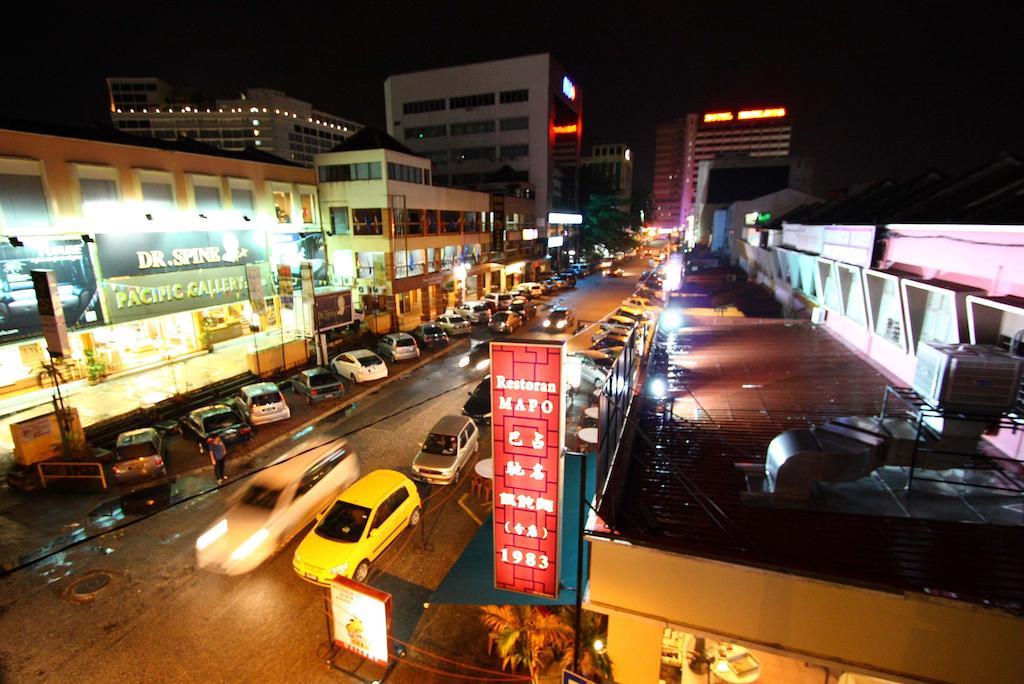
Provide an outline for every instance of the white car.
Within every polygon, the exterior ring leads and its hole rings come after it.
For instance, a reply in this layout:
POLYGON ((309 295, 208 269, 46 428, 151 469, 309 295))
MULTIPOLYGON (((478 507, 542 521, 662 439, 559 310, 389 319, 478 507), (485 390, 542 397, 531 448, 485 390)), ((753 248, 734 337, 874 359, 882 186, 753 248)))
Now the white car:
POLYGON ((320 512, 326 509, 345 489, 360 477, 361 466, 357 455, 349 450, 345 440, 336 440, 317 447, 297 446, 254 477, 232 498, 230 507, 195 543, 197 566, 211 571, 231 575, 243 574, 254 569, 284 546, 320 512))
POLYGON ((455 309, 455 313, 462 316, 472 323, 489 323, 491 316, 490 308, 480 301, 467 301, 455 309))
POLYGON ((590 383, 595 386, 599 386, 603 385, 614 363, 614 358, 600 351, 594 350, 582 350, 584 351, 574 352, 572 356, 579 358, 581 362, 581 376, 583 380, 590 383))
POLYGON ((650 299, 638 296, 633 296, 623 300, 622 304, 645 311, 653 307, 654 305, 650 299))
POLYGON ((540 283, 534 282, 525 282, 518 285, 516 289, 519 290, 528 290, 531 297, 538 297, 544 294, 544 290, 540 283))
POLYGON ((237 393, 234 398, 235 405, 241 415, 252 425, 259 425, 279 420, 286 420, 290 418, 290 409, 283 394, 275 383, 269 382, 262 382, 244 386, 237 393))
POLYGON ((472 329, 471 323, 464 317, 458 314, 452 313, 446 313, 437 318, 436 323, 447 333, 451 336, 458 335, 467 335, 471 333, 472 329))
POLYGON ((331 361, 331 369, 340 377, 347 378, 354 383, 358 383, 381 379, 388 377, 388 369, 382 358, 367 348, 341 353, 331 361))

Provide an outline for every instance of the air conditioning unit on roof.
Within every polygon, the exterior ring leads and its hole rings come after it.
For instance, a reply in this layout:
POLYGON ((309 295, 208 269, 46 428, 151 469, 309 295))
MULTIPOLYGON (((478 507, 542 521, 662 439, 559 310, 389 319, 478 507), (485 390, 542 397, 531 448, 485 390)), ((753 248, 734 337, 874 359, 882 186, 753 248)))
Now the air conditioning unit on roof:
POLYGON ((996 347, 988 345, 949 344, 934 342, 922 342, 918 345, 917 363, 913 384, 913 390, 929 403, 939 408, 980 415, 997 415, 1012 410, 1018 400, 1024 369, 1024 357, 1014 356, 996 347))

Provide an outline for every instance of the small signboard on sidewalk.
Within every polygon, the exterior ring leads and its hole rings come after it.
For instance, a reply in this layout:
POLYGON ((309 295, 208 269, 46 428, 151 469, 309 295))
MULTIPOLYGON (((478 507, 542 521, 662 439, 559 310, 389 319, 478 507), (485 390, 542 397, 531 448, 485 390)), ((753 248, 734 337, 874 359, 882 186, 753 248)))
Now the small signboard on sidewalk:
POLYGON ((37 307, 41 322, 43 334, 46 341, 49 354, 54 358, 63 358, 70 355, 70 348, 61 297, 58 291, 56 276, 54 270, 32 270, 31 274, 37 302, 37 307))
POLYGON ((389 657, 388 644, 392 602, 391 595, 342 576, 333 579, 330 590, 333 640, 336 645, 381 665, 387 665, 389 657))

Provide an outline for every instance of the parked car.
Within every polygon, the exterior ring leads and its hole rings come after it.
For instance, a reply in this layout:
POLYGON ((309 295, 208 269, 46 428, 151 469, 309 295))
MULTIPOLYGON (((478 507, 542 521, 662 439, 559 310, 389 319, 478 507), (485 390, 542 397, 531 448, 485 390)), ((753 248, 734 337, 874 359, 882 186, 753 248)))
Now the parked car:
POLYGON ((636 327, 637 321, 631 318, 615 314, 611 314, 601 321, 612 325, 616 325, 627 328, 630 331, 636 327))
POLYGON ((479 452, 479 430, 471 418, 460 415, 449 415, 443 417, 434 425, 412 463, 412 471, 415 478, 435 484, 450 484, 457 481, 469 460, 479 452))
POLYGON ((226 404, 219 403, 196 409, 188 413, 180 422, 182 435, 187 438, 205 444, 215 436, 220 436, 225 443, 235 443, 250 439, 252 435, 252 428, 233 408, 226 404))
POLYGON ((292 380, 292 389, 297 395, 305 397, 308 404, 327 399, 343 396, 346 392, 341 377, 321 366, 299 372, 292 380))
POLYGON ((380 469, 365 475, 341 494, 302 541, 296 550, 293 559, 293 570, 303 578, 323 586, 329 586, 334 577, 341 575, 362 583, 366 581, 371 563, 399 538, 401 532, 407 527, 415 527, 421 519, 421 500, 415 484, 408 477, 394 470, 380 469))
POLYGON ((623 300, 622 304, 630 306, 645 311, 655 305, 652 300, 644 296, 634 295, 623 300))
POLYGON ((166 445, 163 436, 156 428, 148 427, 122 433, 116 438, 112 470, 115 482, 122 485, 166 477, 165 450, 166 445))
POLYGON ((604 275, 608 277, 624 277, 625 274, 623 269, 620 266, 615 268, 610 268, 605 271, 604 275))
MULTIPOLYGON (((487 299, 479 300, 488 310, 491 316, 499 310, 498 305, 496 301, 487 299)), ((487 321, 489 323, 489 317, 487 321)))
POLYGON ((647 316, 644 310, 627 305, 620 305, 614 315, 632 319, 638 323, 644 322, 647 320, 647 316))
POLYGON ((510 306, 509 310, 518 314, 525 321, 532 319, 536 314, 537 310, 537 306, 531 302, 525 299, 518 299, 513 301, 510 306))
POLYGON ((485 424, 489 424, 491 419, 491 375, 486 375, 482 381, 469 394, 469 398, 464 405, 462 410, 463 414, 470 417, 478 423, 485 424))
POLYGON ((572 331, 575 324, 575 314, 568 308, 559 306, 552 309, 544 320, 542 325, 546 331, 553 332, 572 331))
POLYGON ((414 338, 407 333, 392 333, 382 337, 378 343, 377 349, 377 353, 393 363, 397 361, 419 358, 420 354, 420 350, 414 338))
POLYGON ((382 358, 369 349, 359 349, 339 354, 331 360, 331 369, 340 377, 347 378, 353 383, 366 382, 386 378, 388 374, 388 369, 382 358))
POLYGON ((450 339, 447 333, 441 326, 435 323, 425 323, 416 327, 411 334, 421 349, 433 349, 446 346, 450 343, 450 339))
POLYGON ((470 321, 461 315, 456 313, 447 313, 437 317, 437 323, 449 336, 462 335, 467 335, 471 333, 472 329, 470 321))
POLYGON ((541 290, 543 295, 548 295, 553 293, 557 291, 557 285, 550 280, 551 279, 546 279, 540 283, 541 290))
POLYGON ((605 320, 598 323, 597 326, 597 330, 592 336, 592 340, 595 340, 607 333, 615 334, 623 337, 627 337, 632 333, 632 328, 615 323, 611 323, 605 320))
POLYGON ((486 303, 479 301, 467 301, 455 309, 455 313, 462 316, 472 323, 488 323, 491 316, 491 309, 486 303))
POLYGON ((591 349, 607 349, 613 347, 624 347, 628 344, 629 338, 624 336, 608 332, 595 336, 592 342, 591 349))
POLYGON ((500 311, 493 316, 489 326, 490 330, 497 332, 503 332, 512 333, 523 324, 523 320, 518 313, 511 311, 500 311))
POLYGON ((233 399, 237 411, 253 426, 290 418, 290 409, 283 394, 274 382, 262 382, 244 386, 238 391, 233 399))
POLYGON ((501 292, 499 293, 490 293, 485 295, 484 300, 493 302, 496 306, 498 311, 506 310, 515 297, 515 294, 511 292, 501 292))
POLYGON ((567 283, 563 280, 557 276, 553 276, 544 281, 550 283, 553 289, 553 292, 561 291, 562 290, 567 289, 567 283))
POLYGON ((309 450, 304 444, 284 454, 252 478, 232 499, 232 504, 224 515, 198 538, 195 545, 197 565, 205 569, 230 575, 236 575, 251 571, 283 547, 360 476, 361 466, 357 455, 350 451, 346 441, 332 441, 309 450))
POLYGON ((544 289, 539 282, 526 282, 520 284, 517 289, 521 292, 528 293, 531 298, 540 296, 544 294, 544 289))
POLYGON ((571 355, 580 359, 581 365, 581 373, 582 379, 596 386, 602 385, 606 379, 615 360, 599 351, 591 350, 584 351, 575 352, 571 355))
POLYGON ((577 284, 577 278, 576 274, 571 271, 563 271, 558 274, 558 277, 565 282, 567 287, 571 288, 575 288, 577 284))
POLYGON ((490 356, 489 351, 490 342, 484 341, 478 343, 471 347, 470 351, 460 357, 458 364, 461 369, 482 370, 486 368, 490 365, 490 356))

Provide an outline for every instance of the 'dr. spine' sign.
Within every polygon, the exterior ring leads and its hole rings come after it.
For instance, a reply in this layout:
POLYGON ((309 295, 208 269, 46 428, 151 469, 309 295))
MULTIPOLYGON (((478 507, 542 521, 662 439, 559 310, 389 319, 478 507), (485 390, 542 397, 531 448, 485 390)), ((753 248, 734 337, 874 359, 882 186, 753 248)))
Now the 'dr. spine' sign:
POLYGON ((492 450, 494 461, 494 548, 495 588, 554 598, 558 596, 560 567, 559 538, 562 492, 562 453, 565 408, 562 373, 565 347, 562 342, 491 343, 492 450))

